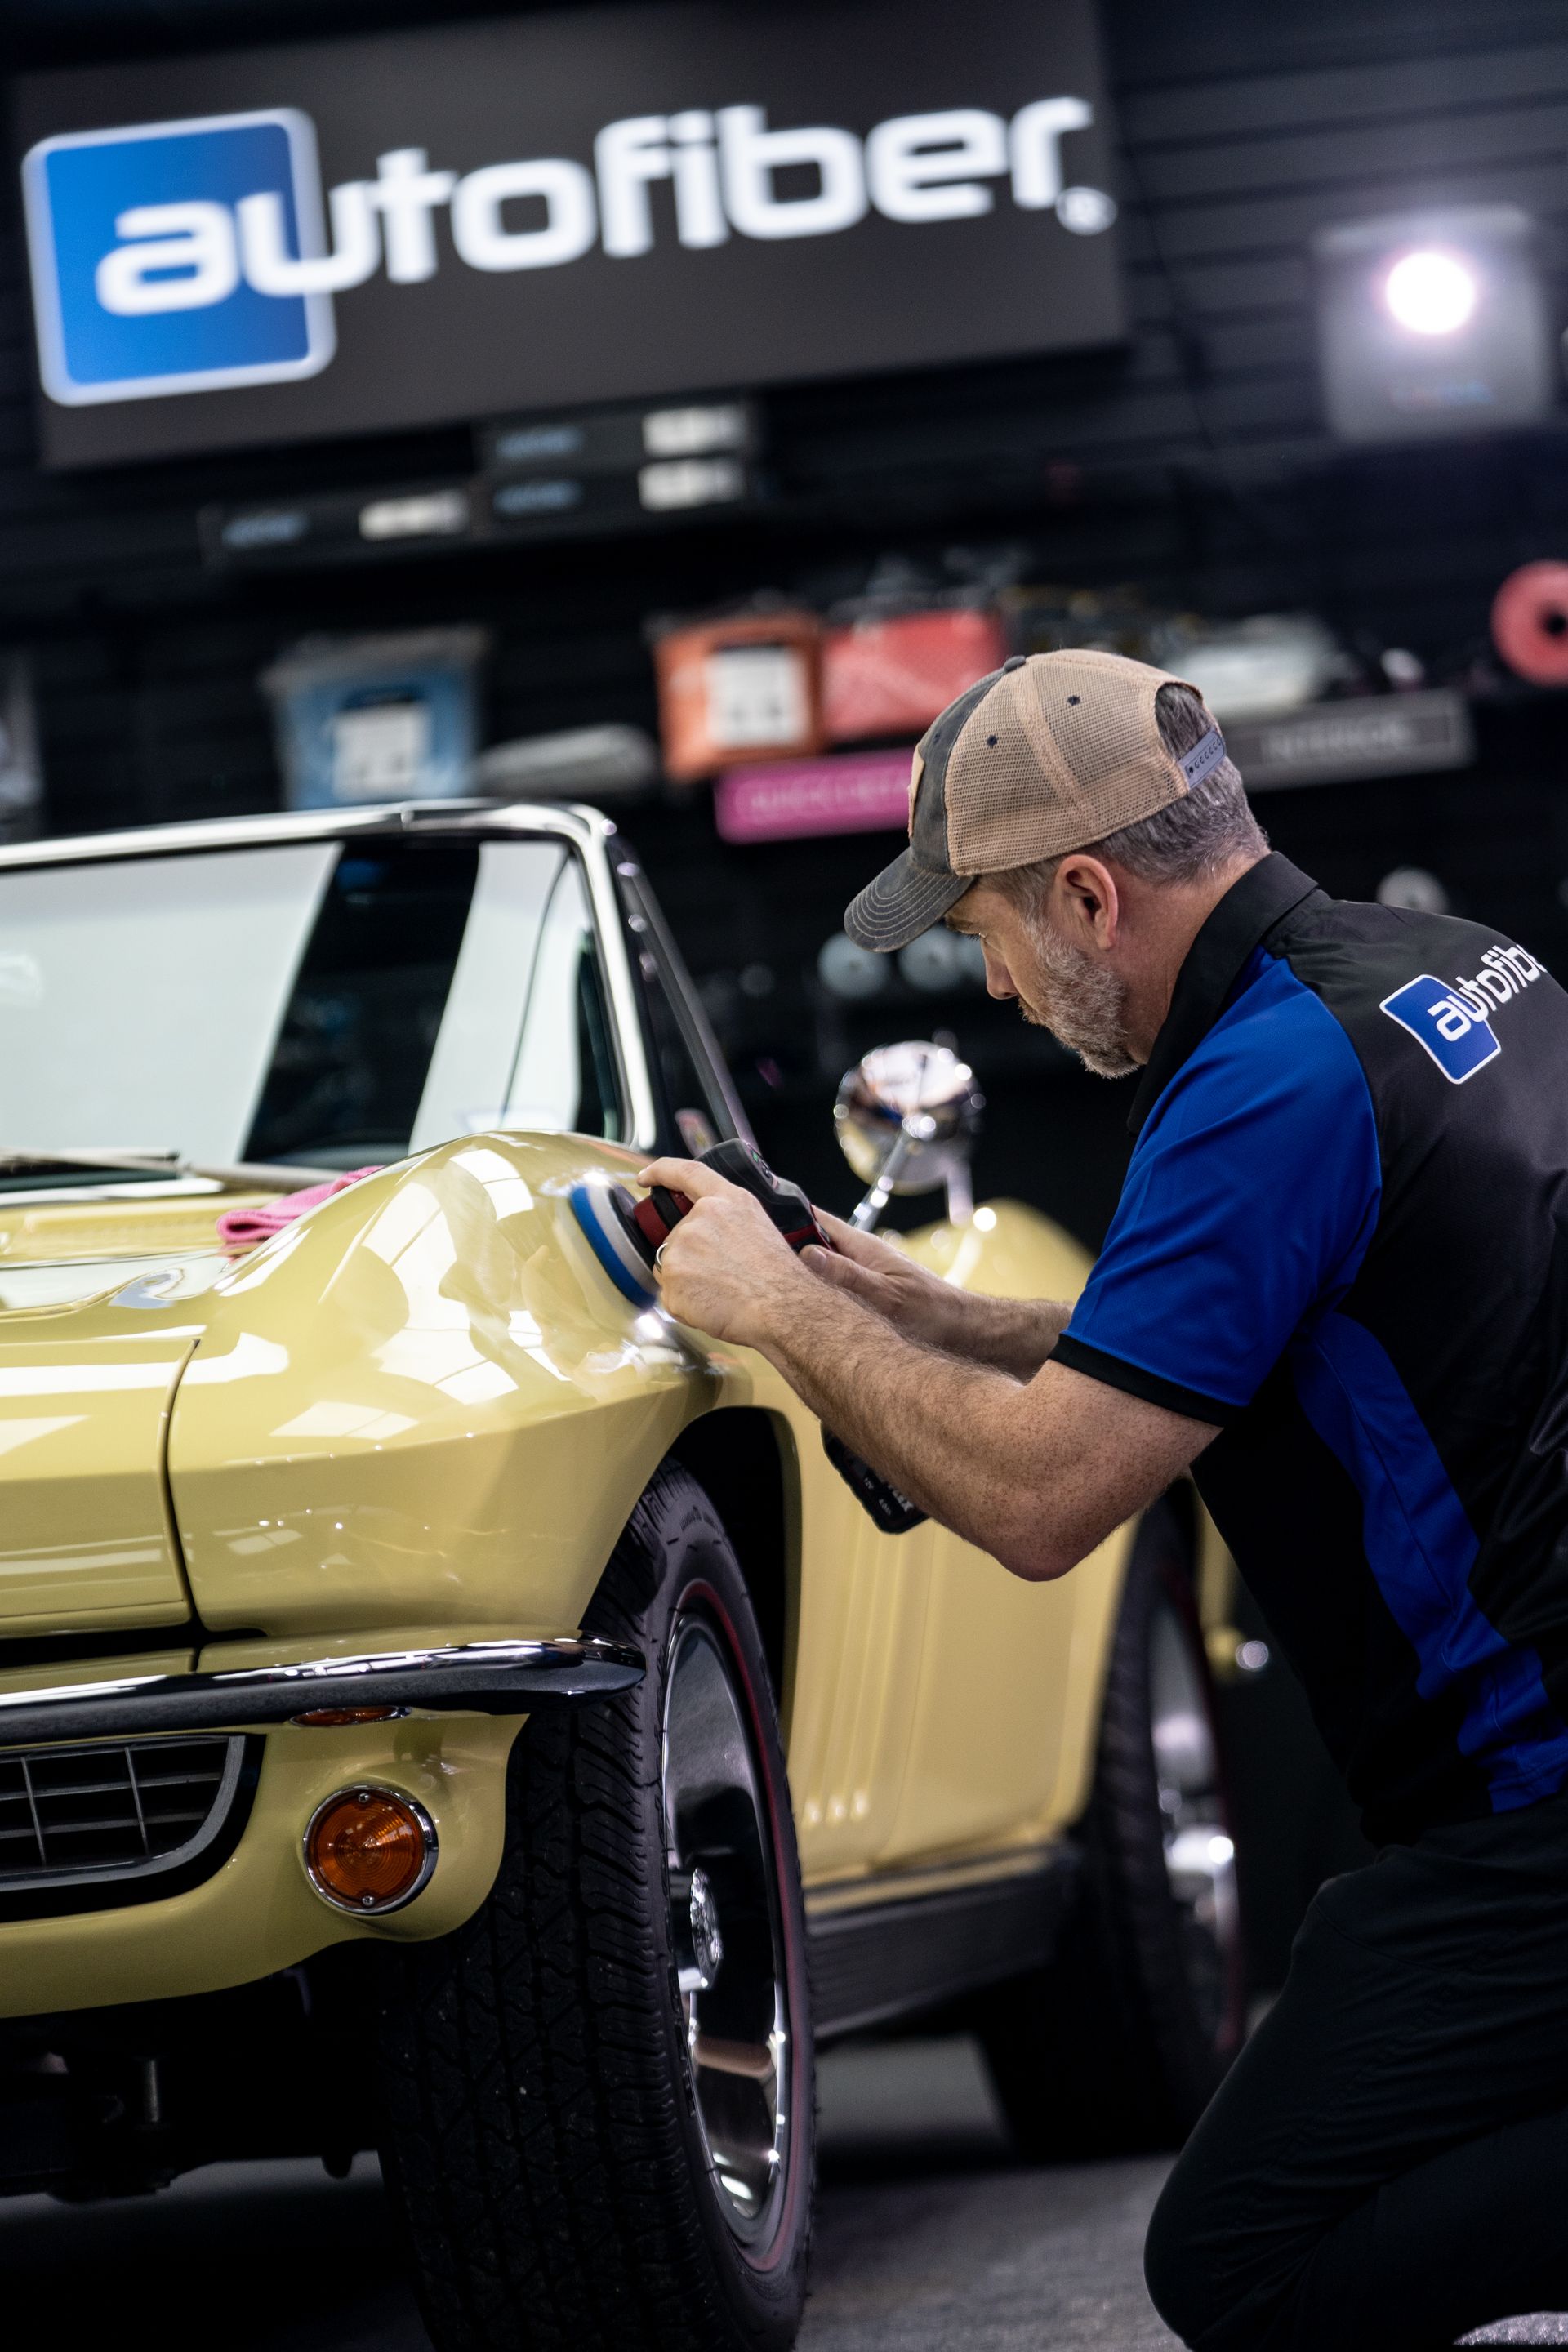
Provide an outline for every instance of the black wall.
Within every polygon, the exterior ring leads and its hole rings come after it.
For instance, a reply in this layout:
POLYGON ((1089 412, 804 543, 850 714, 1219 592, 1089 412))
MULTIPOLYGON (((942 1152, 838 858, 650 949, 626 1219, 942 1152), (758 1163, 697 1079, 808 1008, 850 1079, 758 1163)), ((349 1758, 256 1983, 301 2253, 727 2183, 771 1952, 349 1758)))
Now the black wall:
MULTIPOLYGON (((889 552, 938 567, 950 549, 1018 548, 1026 576, 1080 585, 1138 581, 1152 599, 1219 614, 1311 606, 1355 643, 1412 646, 1438 676, 1479 684, 1481 764, 1467 775, 1274 795, 1261 807, 1278 842, 1337 890, 1366 896, 1394 863, 1435 866, 1463 909, 1488 914, 1553 958, 1568 919, 1556 892, 1568 864, 1560 780, 1568 730, 1552 698, 1497 689, 1484 661, 1488 604, 1505 572, 1568 541, 1568 429, 1424 453, 1338 453, 1321 425, 1306 253, 1321 224, 1418 203, 1512 199, 1541 219, 1555 298, 1568 320, 1568 17, 1557 0, 1508 7, 1324 0, 1310 10, 1106 0, 1106 36, 1125 141, 1121 177, 1137 339, 1117 353, 941 371, 794 389, 765 399, 777 501, 744 524, 634 540, 216 582, 200 564, 195 518, 204 501, 463 472, 473 459, 463 431, 47 479, 36 469, 27 304, 11 194, 0 228, 0 639, 34 651, 52 830, 72 831, 272 807, 278 782, 258 671, 305 631, 479 619, 495 633, 487 717, 491 739, 608 718, 654 723, 644 618, 779 586, 823 599, 855 591, 889 552)), ((879 1034, 950 1024, 983 1070, 994 1104, 981 1182, 1034 1196, 1092 1240, 1108 1213, 1123 1150, 1121 1101, 980 1000, 895 998, 852 1016, 823 1003, 809 974, 846 897, 890 847, 884 836, 740 852, 720 845, 701 798, 636 811, 627 820, 729 1039, 764 1139, 782 1160, 839 1193, 825 1123, 831 1072, 879 1034)), ((14 67, 434 19, 434 6, 167 0, 12 0, 4 34, 14 67)))

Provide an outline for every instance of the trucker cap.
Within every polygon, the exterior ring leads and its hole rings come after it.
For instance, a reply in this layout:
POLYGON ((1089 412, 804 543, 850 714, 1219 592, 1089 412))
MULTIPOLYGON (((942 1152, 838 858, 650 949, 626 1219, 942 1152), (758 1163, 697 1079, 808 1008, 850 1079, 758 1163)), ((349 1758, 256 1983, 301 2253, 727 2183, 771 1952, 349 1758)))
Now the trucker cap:
POLYGON ((1103 650, 1071 649, 1013 658, 955 698, 931 724, 914 752, 910 790, 910 846, 854 898, 844 918, 847 935, 864 948, 885 951, 901 948, 942 919, 977 878, 1085 846, 1175 802, 1205 779, 1226 757, 1223 736, 1212 721, 1197 744, 1179 758, 1164 748, 1156 721, 1156 697, 1163 686, 1187 684, 1149 665, 1103 650))

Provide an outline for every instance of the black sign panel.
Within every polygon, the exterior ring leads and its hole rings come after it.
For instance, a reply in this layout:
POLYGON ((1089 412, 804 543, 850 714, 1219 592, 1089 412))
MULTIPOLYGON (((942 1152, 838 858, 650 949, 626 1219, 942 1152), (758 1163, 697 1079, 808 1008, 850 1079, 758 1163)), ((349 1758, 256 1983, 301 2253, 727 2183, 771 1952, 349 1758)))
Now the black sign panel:
POLYGON ((20 84, 16 105, 48 462, 78 465, 429 424, 564 405, 1104 343, 1123 332, 1110 176, 1111 136, 1090 0, 983 0, 956 15, 944 0, 812 0, 766 16, 715 4, 586 10, 355 41, 34 77, 20 84))
POLYGON ((1447 688, 1380 695, 1310 705, 1267 720, 1226 725, 1226 746, 1249 791, 1447 770, 1468 766, 1476 756, 1469 709, 1462 696, 1447 688))

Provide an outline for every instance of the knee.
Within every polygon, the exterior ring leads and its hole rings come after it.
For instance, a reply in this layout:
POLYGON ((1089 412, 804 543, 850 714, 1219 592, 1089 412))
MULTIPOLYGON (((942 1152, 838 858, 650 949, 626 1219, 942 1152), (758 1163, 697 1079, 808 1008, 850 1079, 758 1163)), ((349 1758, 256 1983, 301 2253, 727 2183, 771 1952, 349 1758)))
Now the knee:
POLYGON ((1171 2175, 1150 2220, 1144 2248, 1144 2274, 1149 2295, 1163 2322, 1188 2347, 1195 2343, 1200 2325, 1191 2234, 1185 2225, 1176 2173, 1171 2175))
POLYGON ((1227 2302, 1194 2187, 1180 2161, 1168 2178, 1150 2221, 1144 2246, 1144 2274, 1151 2300, 1165 2326, 1187 2347, 1204 2346, 1226 2315, 1227 2302))

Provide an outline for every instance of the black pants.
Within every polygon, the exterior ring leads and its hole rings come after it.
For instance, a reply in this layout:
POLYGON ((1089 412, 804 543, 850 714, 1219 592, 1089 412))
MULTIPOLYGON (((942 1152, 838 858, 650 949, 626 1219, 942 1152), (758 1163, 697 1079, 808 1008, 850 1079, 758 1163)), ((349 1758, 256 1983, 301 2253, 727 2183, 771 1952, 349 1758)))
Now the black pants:
POLYGON ((1297 1939, 1286 1988, 1187 2143, 1153 2214, 1145 2254, 1150 2293, 1168 2326, 1197 2352, 1429 2352, 1498 2317, 1568 2308, 1568 1793, 1512 1814, 1436 1831, 1321 1889, 1297 1939))

